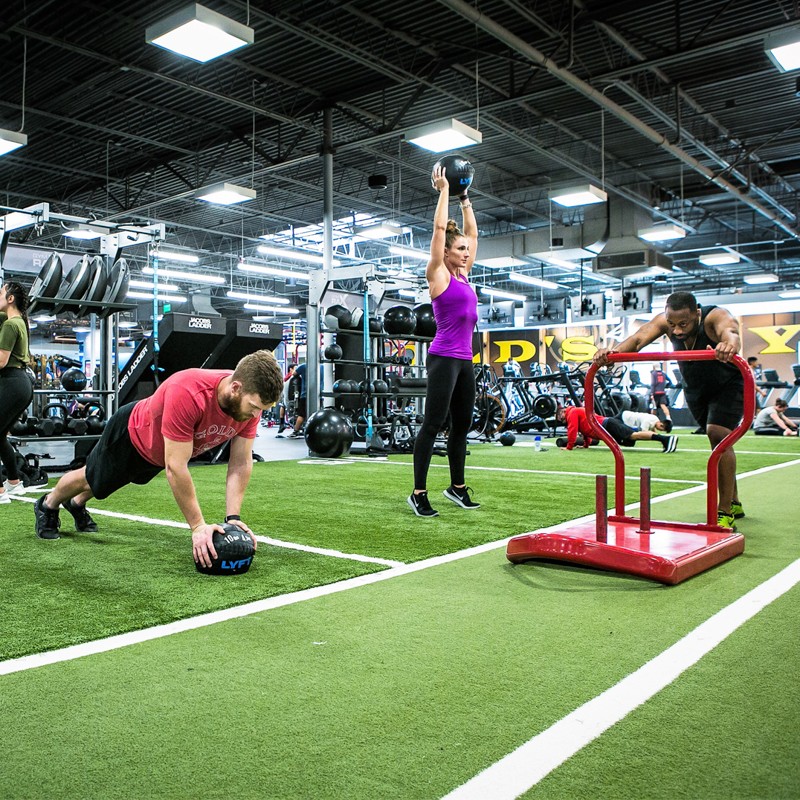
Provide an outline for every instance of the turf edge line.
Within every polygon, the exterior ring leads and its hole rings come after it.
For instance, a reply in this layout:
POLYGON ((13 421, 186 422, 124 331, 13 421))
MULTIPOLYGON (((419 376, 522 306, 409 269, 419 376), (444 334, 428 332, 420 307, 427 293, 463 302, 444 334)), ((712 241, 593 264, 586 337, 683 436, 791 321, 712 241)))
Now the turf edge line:
POLYGON ((604 692, 586 703, 500 760, 445 796, 442 800, 511 800, 525 793, 560 765, 675 680, 747 621, 800 582, 800 558, 772 577, 715 614, 669 648, 604 692))

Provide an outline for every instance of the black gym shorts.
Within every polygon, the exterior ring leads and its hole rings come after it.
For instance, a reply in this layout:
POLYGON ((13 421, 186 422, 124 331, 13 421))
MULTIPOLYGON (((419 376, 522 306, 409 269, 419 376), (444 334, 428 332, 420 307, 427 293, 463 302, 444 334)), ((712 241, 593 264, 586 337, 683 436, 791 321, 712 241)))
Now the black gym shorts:
POLYGON ((307 397, 299 397, 297 403, 296 416, 304 419, 307 415, 307 397))
POLYGON ((685 392, 686 404, 699 426, 705 428, 709 425, 715 425, 732 430, 738 426, 743 417, 744 401, 743 379, 739 375, 717 387, 704 387, 700 392, 694 393, 688 388, 685 392))
POLYGON ((146 484, 164 469, 149 462, 142 457, 132 443, 128 431, 128 422, 136 402, 121 407, 109 420, 98 442, 88 455, 86 465, 86 478, 95 499, 103 499, 129 483, 146 484))
POLYGON ((631 438, 635 430, 627 425, 617 418, 609 417, 603 421, 602 426, 617 442, 626 446, 633 446, 636 442, 631 438))

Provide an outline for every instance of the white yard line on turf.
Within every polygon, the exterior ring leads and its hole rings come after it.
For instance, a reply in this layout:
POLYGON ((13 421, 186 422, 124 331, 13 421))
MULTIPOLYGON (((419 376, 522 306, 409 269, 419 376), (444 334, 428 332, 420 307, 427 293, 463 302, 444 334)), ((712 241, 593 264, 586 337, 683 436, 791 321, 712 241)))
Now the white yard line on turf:
MULTIPOLYGON (((165 624, 47 652, 0 661, 0 676, 112 650, 257 613, 380 582, 504 547, 511 537, 506 538, 452 553, 323 586, 319 586, 280 596, 266 599, 165 624)), ((651 505, 702 491, 705 486, 696 486, 651 499, 651 505)), ((591 514, 538 530, 539 532, 554 531, 593 519, 595 515, 591 514)), ((799 459, 785 464, 773 465, 739 475, 739 480, 785 467, 800 464, 799 459)), ((627 504, 625 510, 633 510, 639 507, 637 503, 627 504)))
POLYGON ((445 796, 444 800, 513 800, 528 791, 556 768, 679 677, 683 673, 769 604, 800 583, 800 559, 712 616, 682 639, 612 687, 586 703, 467 782, 445 796))

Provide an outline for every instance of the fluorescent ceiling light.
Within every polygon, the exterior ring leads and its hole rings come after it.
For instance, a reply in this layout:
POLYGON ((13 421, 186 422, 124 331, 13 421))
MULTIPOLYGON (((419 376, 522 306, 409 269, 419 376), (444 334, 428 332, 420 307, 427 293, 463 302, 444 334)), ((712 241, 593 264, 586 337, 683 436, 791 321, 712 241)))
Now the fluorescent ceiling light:
POLYGON ((398 245, 392 245, 388 247, 390 254, 417 260, 430 260, 430 253, 427 251, 417 249, 398 245))
POLYGON ((412 298, 416 298, 417 292, 413 290, 409 289, 399 289, 398 294, 402 296, 412 298))
POLYGON ((134 329, 139 324, 133 321, 120 320, 118 323, 118 327, 121 329, 134 329))
MULTIPOLYGON (((134 288, 149 289, 151 290, 155 288, 156 284, 150 281, 131 279, 129 282, 129 286, 134 288)), ((165 283, 158 282, 158 287, 159 291, 179 291, 179 286, 175 284, 165 283)))
POLYGON ((800 68, 800 31, 796 30, 776 34, 766 38, 764 45, 767 55, 780 72, 784 72, 800 68))
POLYGON ((245 303, 243 307, 247 310, 256 311, 263 311, 275 313, 282 313, 295 314, 299 313, 299 309, 289 306, 277 306, 263 305, 256 303, 245 303))
POLYGON ((526 296, 514 293, 481 286, 481 294, 500 297, 516 301, 523 302, 527 299, 526 296))
POLYGON ((574 207, 604 202, 607 202, 607 193, 601 189, 591 184, 582 184, 551 191, 550 196, 550 200, 561 206, 568 207, 574 207))
POLYGON ((357 227, 353 230, 355 236, 370 240, 399 237, 411 231, 409 229, 390 223, 381 223, 365 227, 357 227))
MULTIPOLYGON (((157 298, 161 301, 168 302, 184 302, 188 299, 185 295, 169 294, 159 294, 157 298)), ((126 296, 134 299, 153 300, 155 295, 151 292, 151 293, 132 291, 128 291, 126 296)))
POLYGON ((212 204, 221 205, 231 205, 252 200, 256 198, 256 190, 226 182, 222 182, 198 189, 195 194, 195 198, 212 204))
POLYGON ((678 225, 671 223, 665 223, 646 228, 639 229, 637 233, 638 237, 646 241, 653 242, 671 241, 681 239, 686 236, 686 230, 678 225))
POLYGON ((52 321, 56 319, 56 315, 50 315, 42 313, 43 314, 36 314, 30 318, 39 322, 47 322, 52 321))
POLYGON ((778 296, 785 299, 789 299, 800 298, 800 290, 789 290, 791 291, 782 292, 778 293, 778 296))
POLYGON ((727 251, 717 251, 719 252, 708 253, 699 257, 699 262, 707 266, 721 266, 739 263, 741 259, 740 254, 727 251))
POLYGON ((255 294, 233 290, 229 290, 226 294, 229 298, 244 300, 248 302, 258 302, 284 305, 288 305, 290 301, 288 299, 279 297, 255 294))
POLYGON ((510 256, 486 258, 483 259, 479 258, 476 259, 476 263, 489 268, 508 268, 516 266, 522 266, 528 263, 523 260, 510 256))
MULTIPOLYGON (((175 280, 179 280, 200 283, 208 283, 218 285, 224 284, 226 280, 224 277, 216 275, 192 273, 167 269, 158 268, 158 275, 175 280)), ((143 268, 142 272, 145 274, 154 274, 153 268, 149 266, 143 268)))
POLYGON ((515 281, 545 288, 557 289, 561 288, 559 284, 532 276, 512 271, 509 274, 509 279, 515 281))
POLYGON ((202 63, 254 43, 254 30, 229 18, 198 4, 191 4, 146 29, 146 42, 150 43, 202 63))
MULTIPOLYGON (((309 253, 297 250, 291 250, 268 246, 258 246, 257 251, 262 254, 274 256, 280 258, 294 260, 312 264, 324 264, 324 257, 321 255, 309 253)), ((334 266, 339 266, 341 262, 337 260, 333 259, 331 263, 334 266)))
POLYGON ((310 279, 307 273, 298 272, 266 266, 250 264, 245 262, 239 262, 238 269, 242 271, 269 275, 308 282, 310 279))
POLYGON ((770 284, 779 282, 779 277, 773 273, 758 273, 744 276, 743 281, 747 284, 751 285, 770 284))
POLYGON ((466 125, 455 119, 450 119, 443 121, 419 126, 405 132, 405 139, 410 142, 424 149, 437 153, 482 143, 482 134, 477 130, 466 125))
POLYGON ((199 263, 199 257, 192 254, 159 250, 153 255, 161 260, 167 260, 185 263, 195 264, 199 263))
POLYGON ((549 264, 561 267, 571 271, 579 269, 580 265, 576 263, 555 255, 550 251, 544 251, 530 254, 532 257, 549 264))
POLYGON ((63 231, 62 235, 65 237, 81 240, 91 240, 99 238, 108 232, 86 225, 63 231))
POLYGON ((0 129, 0 156, 13 151, 27 144, 27 135, 23 133, 9 131, 4 129, 0 129))
POLYGON ((73 332, 78 333, 90 333, 92 329, 88 326, 77 325, 72 327, 73 332))

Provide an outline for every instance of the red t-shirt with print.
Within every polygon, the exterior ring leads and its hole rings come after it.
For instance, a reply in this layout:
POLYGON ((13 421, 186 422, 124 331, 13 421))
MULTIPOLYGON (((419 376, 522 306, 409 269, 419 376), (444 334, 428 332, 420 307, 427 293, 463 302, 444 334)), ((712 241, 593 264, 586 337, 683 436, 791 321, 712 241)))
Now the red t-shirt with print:
POLYGON ((193 441, 192 458, 202 453, 237 436, 254 439, 257 435, 258 417, 240 423, 220 409, 215 390, 222 379, 232 374, 232 370, 212 370, 195 368, 178 372, 163 381, 152 396, 137 403, 129 419, 128 430, 134 447, 148 462, 161 467, 165 466, 164 438, 179 442, 193 441))

